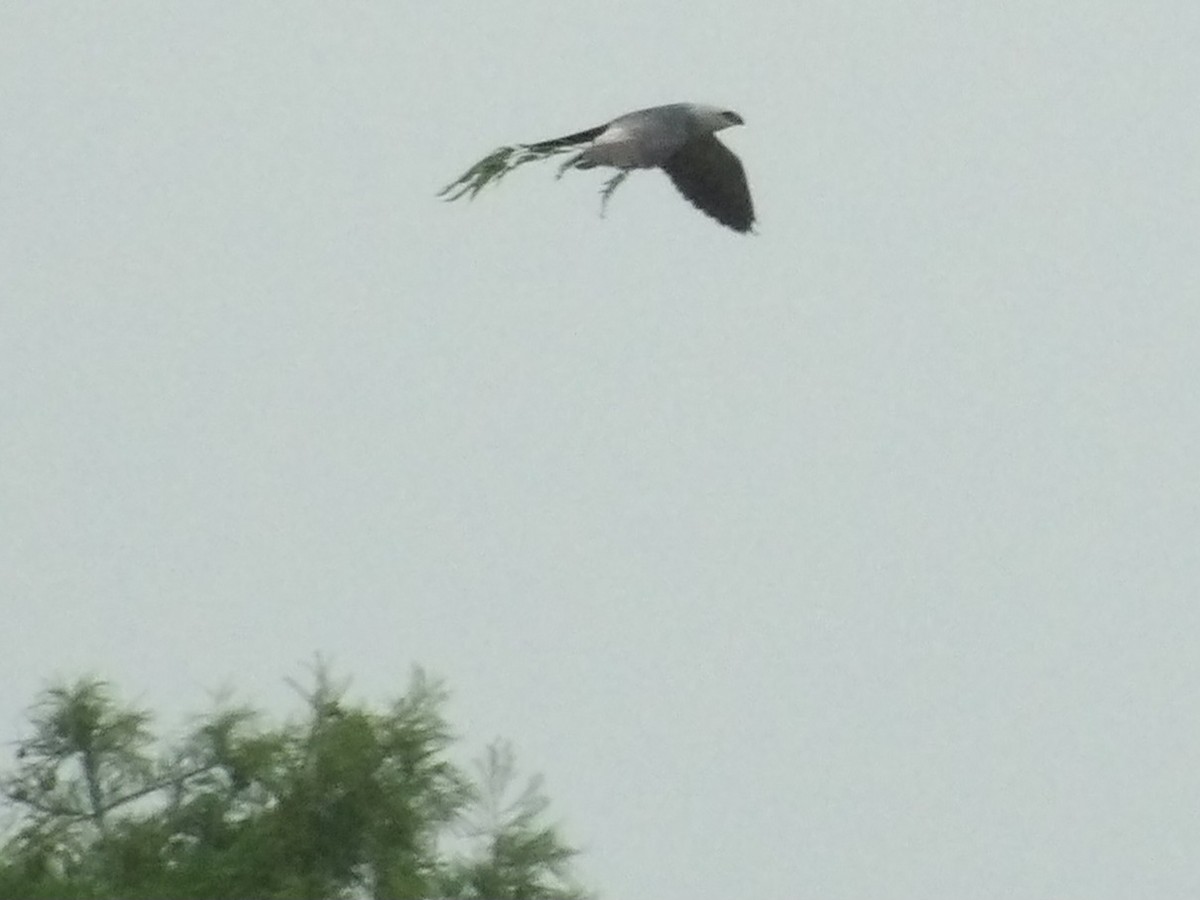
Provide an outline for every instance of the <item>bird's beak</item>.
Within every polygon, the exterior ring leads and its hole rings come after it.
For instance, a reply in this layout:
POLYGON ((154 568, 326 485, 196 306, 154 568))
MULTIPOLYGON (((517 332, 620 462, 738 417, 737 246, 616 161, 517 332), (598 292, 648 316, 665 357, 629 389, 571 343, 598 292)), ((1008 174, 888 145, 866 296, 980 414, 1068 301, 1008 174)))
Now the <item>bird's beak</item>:
POLYGON ((724 118, 732 125, 743 125, 744 121, 742 117, 736 113, 731 111, 727 111, 723 113, 724 118))

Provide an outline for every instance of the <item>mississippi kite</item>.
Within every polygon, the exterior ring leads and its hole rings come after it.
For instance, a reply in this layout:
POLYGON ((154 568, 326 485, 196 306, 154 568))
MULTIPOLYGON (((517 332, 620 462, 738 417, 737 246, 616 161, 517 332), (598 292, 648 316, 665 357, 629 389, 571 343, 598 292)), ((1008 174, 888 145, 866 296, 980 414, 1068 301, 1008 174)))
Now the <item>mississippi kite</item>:
POLYGON ((587 146, 561 166, 560 171, 608 166, 619 170, 605 185, 602 194, 605 201, 634 168, 662 168, 686 200, 720 223, 744 234, 754 225, 753 206, 743 167, 738 158, 714 136, 716 131, 744 123, 738 113, 703 104, 679 103, 630 112, 602 125, 559 138, 513 147, 501 147, 441 192, 453 200, 467 192, 473 197, 483 185, 521 164, 586 144, 587 146))

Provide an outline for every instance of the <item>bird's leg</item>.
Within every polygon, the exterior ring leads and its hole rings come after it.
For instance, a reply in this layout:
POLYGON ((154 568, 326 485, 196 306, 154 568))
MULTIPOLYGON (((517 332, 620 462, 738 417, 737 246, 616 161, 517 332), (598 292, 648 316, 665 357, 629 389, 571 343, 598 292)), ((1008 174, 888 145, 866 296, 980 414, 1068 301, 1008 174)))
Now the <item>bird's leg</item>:
POLYGON ((631 170, 627 169, 620 169, 617 174, 605 182, 601 190, 602 205, 601 210, 601 218, 605 216, 607 205, 612 194, 629 175, 631 170))
POLYGON ((582 158, 583 154, 579 153, 560 164, 558 171, 556 175, 556 180, 561 179, 566 171, 572 168, 575 168, 582 158))

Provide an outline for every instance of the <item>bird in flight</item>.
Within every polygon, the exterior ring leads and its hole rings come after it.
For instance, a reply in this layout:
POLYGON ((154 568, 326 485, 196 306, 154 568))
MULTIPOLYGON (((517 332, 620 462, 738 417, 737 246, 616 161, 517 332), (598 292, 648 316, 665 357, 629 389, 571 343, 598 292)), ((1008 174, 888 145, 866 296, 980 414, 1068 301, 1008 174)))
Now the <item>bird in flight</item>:
POLYGON ((588 169, 599 166, 615 167, 618 171, 602 188, 603 209, 614 190, 635 169, 662 168, 686 200, 719 223, 741 233, 750 231, 756 218, 743 166, 737 156, 716 138, 715 132, 744 122, 736 112, 705 104, 679 103, 629 112, 601 125, 566 136, 540 142, 499 148, 445 188, 440 195, 452 200, 467 194, 473 198, 484 185, 503 176, 519 165, 587 145, 560 166, 559 177, 568 169, 588 169))

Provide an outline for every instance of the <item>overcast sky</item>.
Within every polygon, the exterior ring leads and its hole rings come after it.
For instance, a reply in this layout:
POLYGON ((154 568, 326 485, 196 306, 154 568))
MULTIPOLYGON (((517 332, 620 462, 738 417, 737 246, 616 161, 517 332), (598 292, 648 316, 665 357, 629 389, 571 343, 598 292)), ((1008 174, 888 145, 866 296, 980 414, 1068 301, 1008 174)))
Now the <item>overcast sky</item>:
POLYGON ((320 651, 372 702, 401 692, 414 663, 446 679, 466 750, 506 735, 529 770, 540 771, 589 882, 607 900, 862 898, 1196 898, 1200 884, 1200 3, 1149 0, 648 2, 398 3, 3 3, 0 28, 0 740, 19 737, 25 708, 49 678, 94 672, 168 716, 204 709, 216 687, 283 713, 295 699, 284 683, 320 651), (526 167, 470 204, 437 202, 435 191, 496 145, 577 131, 634 108, 684 99, 722 105, 747 121, 721 135, 747 166, 760 234, 740 237, 694 211, 660 172, 635 173, 599 219, 600 170, 554 179, 554 163, 526 167))

